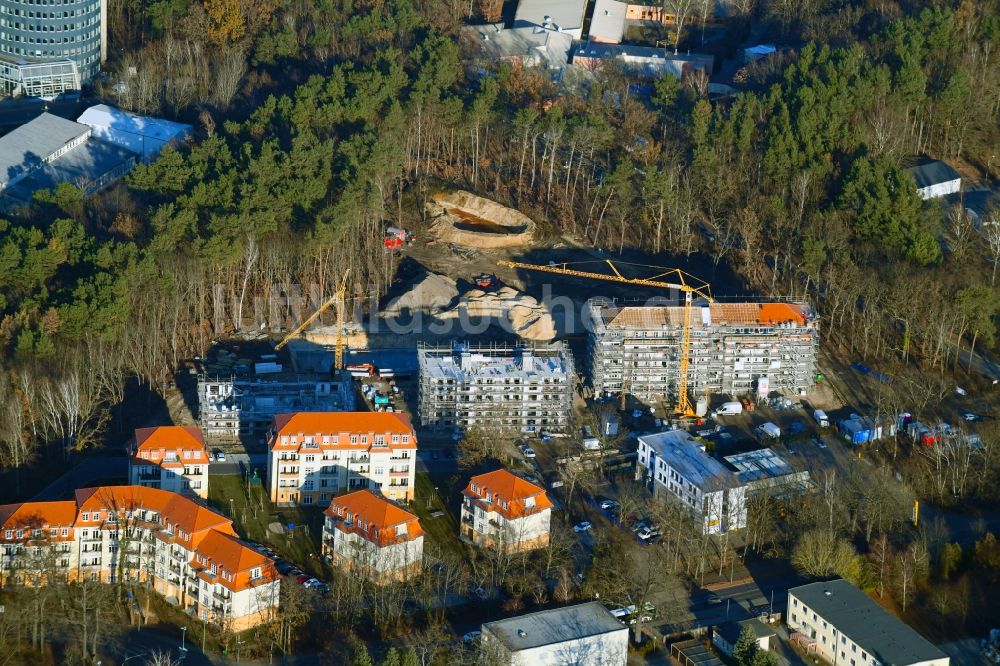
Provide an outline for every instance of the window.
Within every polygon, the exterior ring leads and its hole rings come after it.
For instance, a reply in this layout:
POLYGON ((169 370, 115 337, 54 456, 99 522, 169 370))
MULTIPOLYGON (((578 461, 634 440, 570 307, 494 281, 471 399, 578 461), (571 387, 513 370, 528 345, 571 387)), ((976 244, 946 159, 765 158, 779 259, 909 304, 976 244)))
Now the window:
POLYGON ((6 530, 5 531, 5 539, 12 539, 13 537, 13 531, 12 529, 8 529, 6 530))
POLYGON ((85 512, 81 514, 81 520, 84 522, 88 522, 90 519, 90 514, 86 512, 85 512))
POLYGON ((261 569, 259 568, 255 568, 251 570, 250 577, 252 580, 261 578, 261 569))

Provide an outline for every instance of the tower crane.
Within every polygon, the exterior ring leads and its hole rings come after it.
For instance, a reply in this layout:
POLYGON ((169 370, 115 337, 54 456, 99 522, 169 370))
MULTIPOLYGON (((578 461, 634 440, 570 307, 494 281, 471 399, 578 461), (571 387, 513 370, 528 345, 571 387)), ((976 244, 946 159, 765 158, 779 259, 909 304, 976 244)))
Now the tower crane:
POLYGON ((290 341, 311 325, 319 316, 333 305, 337 303, 336 314, 337 318, 336 325, 336 334, 334 347, 335 355, 334 365, 335 369, 343 369, 344 336, 343 337, 346 288, 350 268, 344 273, 339 287, 334 295, 324 303, 295 329, 287 335, 275 346, 275 350, 280 350, 290 341))
POLYGON ((676 412, 683 416, 695 416, 694 411, 691 406, 688 392, 692 320, 694 295, 702 298, 710 303, 714 302, 708 284, 678 269, 667 269, 660 267, 618 262, 618 265, 650 269, 657 272, 649 277, 639 278, 625 277, 612 260, 593 262, 578 262, 606 264, 611 270, 612 274, 585 271, 569 267, 579 264, 559 263, 551 262, 547 265, 540 265, 511 261, 499 261, 497 265, 509 268, 545 272, 589 279, 596 279, 631 285, 680 290, 684 295, 683 321, 677 392, 676 412))

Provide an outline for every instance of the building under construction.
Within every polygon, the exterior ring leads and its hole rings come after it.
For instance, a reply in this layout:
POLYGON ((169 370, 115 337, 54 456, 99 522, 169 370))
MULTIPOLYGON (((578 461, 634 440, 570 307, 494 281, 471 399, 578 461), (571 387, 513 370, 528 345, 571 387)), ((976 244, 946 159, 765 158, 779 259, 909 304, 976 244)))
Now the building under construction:
MULTIPOLYGON (((690 352, 688 370, 688 390, 693 396, 709 392, 742 394, 754 391, 765 395, 772 390, 801 393, 811 386, 815 375, 815 361, 818 344, 818 320, 812 309, 805 303, 712 303, 692 306, 690 322, 690 352)), ((650 402, 669 396, 676 398, 685 319, 684 306, 617 306, 607 301, 589 305, 590 328, 588 362, 592 386, 596 394, 618 395, 624 392, 650 402)))
POLYGON ((570 425, 574 371, 573 360, 568 348, 560 343, 545 346, 457 343, 444 347, 425 346, 418 349, 419 375, 419 421, 426 427, 461 430, 476 426, 523 432, 565 432, 570 425))

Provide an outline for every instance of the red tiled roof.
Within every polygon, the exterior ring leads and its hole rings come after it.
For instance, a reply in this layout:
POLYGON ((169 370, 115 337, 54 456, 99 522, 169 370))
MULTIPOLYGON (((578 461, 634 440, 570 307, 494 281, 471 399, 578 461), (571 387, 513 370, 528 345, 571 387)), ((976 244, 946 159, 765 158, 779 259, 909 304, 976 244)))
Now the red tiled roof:
POLYGON ((77 511, 76 502, 70 500, 66 501, 38 502, 29 502, 0 505, 0 524, 7 529, 22 527, 39 527, 72 526, 75 522, 77 511))
MULTIPOLYGON (((237 591, 276 579, 277 573, 272 560, 243 544, 234 536, 211 529, 198 544, 197 553, 208 560, 208 564, 215 564, 219 573, 215 579, 228 588, 237 591), (259 578, 251 578, 251 572, 258 567, 262 571, 259 578), (232 581, 221 575, 222 571, 232 575, 232 581)), ((205 564, 192 561, 192 566, 205 566, 205 564)), ((212 577, 210 573, 205 577, 212 577)))
POLYGON ((417 517, 368 489, 364 489, 334 498, 324 513, 335 520, 339 529, 356 533, 371 541, 380 545, 418 538, 424 534, 417 517), (396 527, 404 524, 408 527, 405 538, 396 533, 396 527), (346 521, 351 523, 348 528, 346 521))
POLYGON ((409 417, 402 413, 372 412, 301 412, 289 414, 279 414, 274 417, 274 434, 269 444, 270 448, 282 450, 298 450, 303 442, 284 444, 280 443, 279 437, 284 436, 335 435, 348 437, 347 441, 341 436, 336 448, 367 447, 372 443, 351 445, 349 438, 351 434, 364 435, 409 435, 410 441, 404 448, 416 448, 416 440, 409 417))
POLYGON ((469 484, 464 491, 465 496, 481 502, 489 495, 491 503, 488 510, 494 510, 509 519, 519 518, 549 508, 553 506, 544 489, 504 469, 475 476, 470 479, 469 484), (534 507, 527 507, 525 501, 529 498, 534 498, 534 507))
POLYGON ((135 430, 136 460, 144 464, 175 465, 182 465, 186 462, 193 463, 203 463, 208 462, 207 449, 200 429, 188 426, 157 426, 159 427, 140 428, 135 430), (176 462, 165 463, 162 456, 156 459, 141 456, 141 452, 158 452, 171 453, 179 450, 195 452, 191 458, 180 457, 176 462))

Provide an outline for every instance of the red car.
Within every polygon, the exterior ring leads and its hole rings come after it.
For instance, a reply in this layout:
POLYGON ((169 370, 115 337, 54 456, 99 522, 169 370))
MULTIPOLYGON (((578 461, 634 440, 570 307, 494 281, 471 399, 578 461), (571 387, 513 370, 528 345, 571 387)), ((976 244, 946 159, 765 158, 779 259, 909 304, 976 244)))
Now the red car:
POLYGON ((303 584, 311 578, 311 576, 304 574, 300 575, 296 577, 296 582, 300 584, 303 584))

